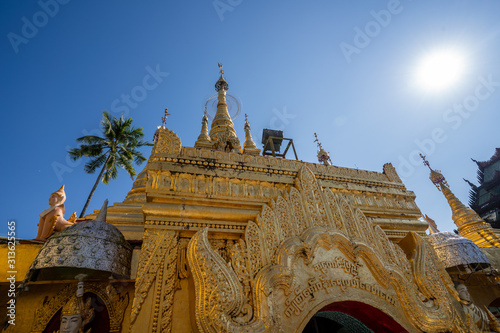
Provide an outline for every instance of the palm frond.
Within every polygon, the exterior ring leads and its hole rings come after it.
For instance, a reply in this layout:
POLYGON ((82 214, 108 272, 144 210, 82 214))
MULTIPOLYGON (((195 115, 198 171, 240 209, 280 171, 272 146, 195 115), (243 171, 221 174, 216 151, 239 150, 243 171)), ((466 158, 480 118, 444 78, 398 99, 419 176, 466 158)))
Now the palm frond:
POLYGON ((107 158, 107 154, 103 154, 99 156, 90 160, 90 161, 85 164, 84 168, 85 172, 89 173, 90 174, 94 173, 98 167, 101 167, 105 162, 107 158))
POLYGON ((131 163, 130 164, 130 159, 125 159, 120 156, 117 159, 117 165, 118 165, 124 169, 130 176, 133 179, 134 176, 136 176, 135 170, 131 163))
POLYGON ((89 145, 96 144, 101 144, 105 143, 106 140, 105 139, 98 136, 90 135, 86 136, 85 136, 77 138, 76 141, 79 142, 86 144, 91 144, 89 145))
POLYGON ((99 156, 106 147, 104 147, 101 145, 94 144, 96 145, 81 145, 77 148, 73 148, 68 151, 70 157, 74 160, 76 160, 83 157, 95 157, 99 156))
POLYGON ((102 181, 104 182, 102 183, 108 184, 111 179, 116 179, 118 175, 118 171, 115 164, 112 165, 114 166, 111 169, 107 169, 104 173, 102 181))

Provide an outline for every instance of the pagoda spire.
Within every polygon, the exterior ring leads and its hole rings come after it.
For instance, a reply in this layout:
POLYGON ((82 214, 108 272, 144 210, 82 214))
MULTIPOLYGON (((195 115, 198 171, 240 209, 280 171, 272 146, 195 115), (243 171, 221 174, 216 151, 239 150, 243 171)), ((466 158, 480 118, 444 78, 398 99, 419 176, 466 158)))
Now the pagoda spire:
POLYGON ((500 239, 493 231, 490 225, 480 218, 478 214, 470 208, 465 206, 452 192, 444 176, 438 171, 431 168, 429 163, 421 153, 420 155, 426 165, 430 170, 430 179, 435 186, 444 194, 452 210, 452 219, 457 226, 459 235, 471 240, 479 247, 500 247, 500 239))
POLYGON ((208 133, 208 119, 206 106, 205 105, 204 117, 203 115, 202 122, 202 126, 200 134, 196 142, 195 143, 195 148, 212 148, 212 145, 210 137, 208 133))
POLYGON ((318 154, 317 152, 318 161, 324 165, 329 166, 333 165, 332 164, 332 162, 328 152, 327 152, 323 149, 322 145, 317 136, 317 133, 314 133, 315 138, 314 142, 316 142, 318 147, 318 154))
POLYGON ((240 152, 241 146, 235 131, 233 122, 229 114, 226 99, 226 93, 228 89, 228 84, 223 76, 224 73, 222 64, 218 63, 220 70, 220 76, 214 87, 218 93, 217 111, 211 125, 209 136, 213 144, 213 148, 219 150, 240 152))
POLYGON ((252 138, 250 125, 248 121, 248 117, 246 113, 245 115, 245 123, 244 127, 245 135, 245 140, 244 144, 243 153, 247 154, 258 155, 260 154, 260 149, 258 149, 255 143, 252 138))

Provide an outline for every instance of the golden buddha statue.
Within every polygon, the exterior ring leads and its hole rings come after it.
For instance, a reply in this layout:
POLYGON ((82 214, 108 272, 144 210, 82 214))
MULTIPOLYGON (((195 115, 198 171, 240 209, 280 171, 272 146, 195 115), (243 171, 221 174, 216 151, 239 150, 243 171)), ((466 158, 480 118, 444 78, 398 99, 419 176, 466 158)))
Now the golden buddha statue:
POLYGON ((64 203, 66 199, 66 195, 64 191, 64 185, 57 191, 52 193, 49 199, 49 205, 51 206, 40 213, 40 217, 36 239, 37 240, 45 241, 49 237, 56 231, 61 231, 74 224, 76 220, 76 212, 73 213, 68 220, 64 219, 65 208, 64 207, 64 203))

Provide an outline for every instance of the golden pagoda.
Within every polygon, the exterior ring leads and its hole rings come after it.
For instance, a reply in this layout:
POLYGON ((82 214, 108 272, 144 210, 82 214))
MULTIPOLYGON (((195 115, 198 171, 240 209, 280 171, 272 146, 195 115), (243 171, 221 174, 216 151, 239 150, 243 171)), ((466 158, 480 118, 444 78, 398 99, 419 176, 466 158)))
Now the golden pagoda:
POLYGON ((81 279, 82 269, 87 275, 81 302, 92 305, 93 317, 89 321, 81 314, 79 330, 95 332, 318 332, 319 328, 330 331, 382 332, 478 332, 497 329, 497 322, 488 310, 481 308, 500 296, 497 289, 489 286, 490 296, 468 300, 461 284, 456 290, 450 276, 426 238, 427 222, 423 221, 413 193, 407 189, 390 163, 384 165, 381 172, 352 169, 325 163, 326 150, 319 153, 320 164, 262 155, 253 140, 247 115, 243 127, 245 138, 242 146, 227 108, 226 95, 229 86, 220 63, 220 74, 215 86, 217 93, 217 110, 210 127, 206 110, 203 116, 200 134, 193 147, 182 146, 180 138, 164 121, 155 134, 155 143, 147 163, 124 200, 86 217, 86 221, 79 222, 53 235, 44 243, 25 242, 17 245, 18 256, 23 258, 18 269, 20 287, 16 299, 16 325, 5 323, 5 332, 55 332, 60 330, 62 308, 73 299, 81 279))
POLYGON ((478 214, 470 208, 465 206, 452 192, 444 176, 439 171, 433 170, 428 162, 423 155, 419 155, 423 158, 424 163, 430 170, 430 179, 435 186, 444 194, 452 210, 452 218, 458 228, 458 234, 471 240, 480 248, 487 248, 491 247, 500 248, 500 238, 493 231, 491 225, 490 225, 480 218, 478 214))

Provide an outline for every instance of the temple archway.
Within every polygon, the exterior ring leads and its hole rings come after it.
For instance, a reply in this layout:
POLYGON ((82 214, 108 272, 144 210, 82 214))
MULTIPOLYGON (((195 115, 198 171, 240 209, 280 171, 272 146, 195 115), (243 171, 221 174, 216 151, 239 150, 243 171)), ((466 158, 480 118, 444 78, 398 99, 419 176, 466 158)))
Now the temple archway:
POLYGON ((390 316, 379 309, 364 303, 356 301, 344 301, 329 304, 323 307, 310 318, 303 330, 299 330, 299 332, 306 333, 312 333, 335 332, 343 333, 352 332, 360 333, 379 332, 406 332, 406 329, 404 328, 390 316))
POLYGON ((229 331, 238 332, 270 332, 277 331, 301 333, 313 316, 319 317, 318 312, 336 312, 334 320, 338 325, 343 320, 363 325, 375 332, 434 332, 463 330, 466 319, 457 312, 460 308, 451 279, 439 262, 431 246, 417 233, 408 233, 397 245, 391 242, 380 226, 372 224, 359 208, 355 210, 343 195, 329 189, 322 189, 313 173, 307 167, 299 171, 294 187, 265 206, 254 220, 248 221, 243 237, 232 245, 228 258, 224 258, 213 249, 208 236, 209 228, 197 232, 190 240, 186 254, 196 291, 193 310, 199 332, 210 333, 229 331))

